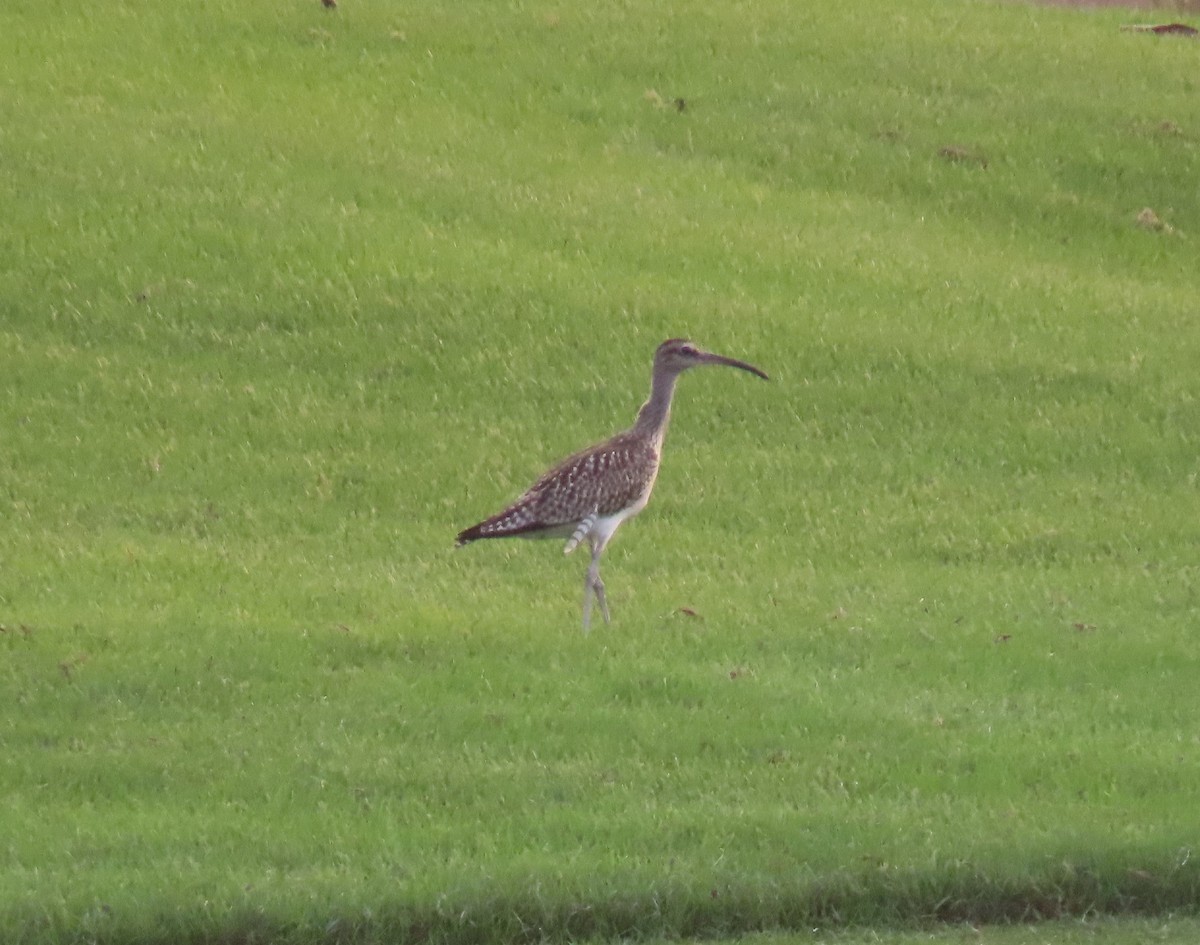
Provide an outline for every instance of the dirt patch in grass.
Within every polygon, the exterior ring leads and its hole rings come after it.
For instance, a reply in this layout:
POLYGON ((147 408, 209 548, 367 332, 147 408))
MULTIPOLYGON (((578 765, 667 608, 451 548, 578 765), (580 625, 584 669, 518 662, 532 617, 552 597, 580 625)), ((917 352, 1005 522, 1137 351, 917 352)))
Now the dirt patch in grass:
POLYGON ((1085 8, 1100 7, 1122 7, 1141 10, 1156 10, 1172 12, 1183 14, 1200 14, 1200 0, 1041 0, 1048 5, 1085 8))

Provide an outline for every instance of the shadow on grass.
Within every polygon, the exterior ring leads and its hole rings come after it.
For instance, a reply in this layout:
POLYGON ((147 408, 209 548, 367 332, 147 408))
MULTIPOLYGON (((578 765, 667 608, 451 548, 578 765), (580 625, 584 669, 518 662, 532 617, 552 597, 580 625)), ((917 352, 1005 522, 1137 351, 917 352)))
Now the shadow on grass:
POLYGON ((1176 867, 1160 875, 1141 869, 1087 867, 1065 862, 1041 876, 1006 880, 969 866, 923 873, 888 870, 854 875, 848 873, 791 885, 783 880, 723 889, 652 888, 643 895, 615 894, 605 897, 547 894, 532 879, 528 888, 409 906, 393 903, 342 914, 317 914, 310 905, 306 915, 284 916, 253 909, 228 914, 222 919, 176 912, 156 919, 146 914, 125 925, 115 915, 86 929, 26 929, 21 941, 85 941, 110 945, 251 945, 407 943, 414 945, 522 945, 550 941, 677 939, 721 939, 768 931, 814 932, 859 927, 898 929, 927 928, 941 924, 1001 925, 1074 918, 1176 916, 1200 913, 1200 868, 1184 856, 1176 867))

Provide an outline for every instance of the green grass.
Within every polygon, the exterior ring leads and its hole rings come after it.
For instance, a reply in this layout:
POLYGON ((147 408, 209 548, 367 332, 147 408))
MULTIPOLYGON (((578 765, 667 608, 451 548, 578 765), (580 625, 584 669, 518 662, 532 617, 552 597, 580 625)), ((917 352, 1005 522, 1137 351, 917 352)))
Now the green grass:
POLYGON ((1074 918, 1075 924, 986 929, 993 942, 1187 940, 1200 902, 1198 447, 1200 156, 1195 44, 1119 32, 1124 14, 971 3, 839 4, 441 4, 212 2, 7 3, 0 12, 0 430, 0 691, 8 696, 0 724, 0 940, 15 942, 446 941, 743 936, 758 931, 975 942, 962 924, 1074 918), (578 633, 583 561, 551 544, 489 544, 453 551, 453 534, 509 501, 549 462, 630 422, 645 391, 653 346, 675 334, 764 367, 772 383, 716 370, 684 378, 655 498, 605 555, 613 625, 578 633), (1148 206, 1168 228, 1135 223, 1148 206))
POLYGON ((1169 945, 1195 942, 1199 929, 1195 920, 1176 919, 1169 921, 1093 918, 1089 919, 1018 925, 976 927, 971 925, 945 926, 920 931, 852 930, 831 933, 821 930, 810 930, 789 935, 755 935, 741 939, 750 945, 810 945, 821 943, 828 945, 1098 945, 1169 945))

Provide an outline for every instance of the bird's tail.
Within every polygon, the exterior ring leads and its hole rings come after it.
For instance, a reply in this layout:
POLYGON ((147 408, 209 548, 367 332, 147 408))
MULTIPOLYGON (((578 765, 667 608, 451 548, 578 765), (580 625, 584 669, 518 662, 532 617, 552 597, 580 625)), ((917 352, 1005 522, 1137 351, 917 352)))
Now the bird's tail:
POLYGON ((526 503, 519 502, 501 512, 460 532, 456 538, 456 546, 460 546, 482 539, 520 536, 537 537, 537 534, 559 526, 541 520, 526 503))
POLYGON ((466 529, 457 534, 455 541, 455 547, 461 547, 474 541, 486 537, 482 530, 486 522, 481 522, 466 529))

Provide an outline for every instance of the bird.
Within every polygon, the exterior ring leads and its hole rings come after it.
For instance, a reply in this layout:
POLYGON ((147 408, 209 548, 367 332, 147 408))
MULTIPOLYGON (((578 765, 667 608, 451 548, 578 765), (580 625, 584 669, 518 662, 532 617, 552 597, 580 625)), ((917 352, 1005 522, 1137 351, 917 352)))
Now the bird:
POLYGON ((702 365, 721 365, 736 368, 769 380, 767 373, 747 362, 702 350, 687 339, 673 338, 662 342, 655 351, 650 396, 640 409, 631 428, 573 454, 552 467, 510 505, 498 513, 458 533, 456 548, 483 539, 512 537, 539 538, 566 538, 563 552, 568 555, 585 540, 591 549, 591 560, 585 576, 582 620, 584 633, 589 632, 593 598, 607 624, 611 619, 600 571, 600 557, 620 525, 646 508, 657 476, 676 383, 682 372, 702 365))

